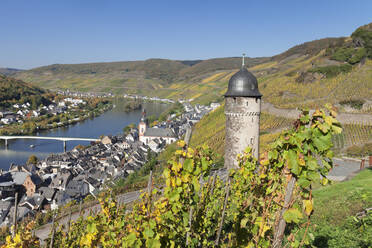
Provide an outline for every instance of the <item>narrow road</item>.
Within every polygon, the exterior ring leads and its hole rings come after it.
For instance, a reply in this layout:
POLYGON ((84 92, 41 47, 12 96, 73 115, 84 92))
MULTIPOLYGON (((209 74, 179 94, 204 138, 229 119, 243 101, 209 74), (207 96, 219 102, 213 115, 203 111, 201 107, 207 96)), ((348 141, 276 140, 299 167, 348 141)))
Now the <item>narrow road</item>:
MULTIPOLYGON (((337 120, 342 124, 372 124, 372 115, 370 114, 365 114, 345 113, 339 113, 337 117, 337 120)), ((266 112, 270 114, 288 118, 297 119, 300 113, 300 111, 295 109, 281 109, 274 106, 273 104, 265 102, 262 102, 262 106, 261 107, 262 111, 266 112)))
MULTIPOLYGON (((118 204, 129 204, 127 203, 133 202, 138 199, 140 195, 140 191, 133 191, 135 192, 131 192, 123 194, 118 196, 117 199, 118 204)), ((34 232, 35 236, 39 238, 42 244, 44 243, 44 240, 46 240, 51 232, 51 223, 49 223, 42 226, 34 232)), ((82 211, 82 215, 85 217, 89 216, 90 212, 95 213, 101 210, 101 207, 99 203, 95 205, 87 208, 82 211)), ((58 225, 63 225, 67 227, 69 216, 67 215, 57 220, 58 221, 58 225)), ((74 212, 71 216, 71 221, 76 221, 79 217, 79 212, 74 212)))

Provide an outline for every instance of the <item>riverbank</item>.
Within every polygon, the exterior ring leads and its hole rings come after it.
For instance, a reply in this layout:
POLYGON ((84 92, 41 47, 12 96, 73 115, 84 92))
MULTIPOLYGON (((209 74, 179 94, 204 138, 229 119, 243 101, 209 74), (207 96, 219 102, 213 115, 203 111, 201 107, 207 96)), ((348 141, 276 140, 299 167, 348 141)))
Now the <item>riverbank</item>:
POLYGON ((112 101, 105 99, 88 99, 85 104, 76 105, 76 107, 64 110, 65 109, 61 109, 61 113, 55 112, 56 114, 49 113, 35 117, 31 118, 25 118, 24 120, 0 127, 0 135, 31 135, 41 131, 50 130, 55 128, 68 126, 85 120, 89 118, 94 118, 109 110, 113 107, 112 101))

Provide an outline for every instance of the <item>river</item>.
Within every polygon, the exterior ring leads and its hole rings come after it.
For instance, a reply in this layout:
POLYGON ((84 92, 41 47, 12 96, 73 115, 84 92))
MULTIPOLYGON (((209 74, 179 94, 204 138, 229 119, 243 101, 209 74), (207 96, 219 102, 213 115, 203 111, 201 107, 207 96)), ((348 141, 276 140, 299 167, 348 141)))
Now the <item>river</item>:
MULTIPOLYGON (((98 138, 102 135, 115 135, 121 133, 124 127, 132 123, 138 124, 141 117, 142 110, 135 110, 127 113, 123 110, 125 102, 124 100, 114 100, 115 107, 112 110, 108 111, 97 117, 80 122, 66 127, 62 127, 40 132, 33 135, 37 136, 58 137, 98 138)), ((8 140, 8 149, 5 149, 4 142, 0 142, 0 169, 8 170, 11 163, 20 164, 24 164, 32 154, 36 155, 40 160, 52 153, 63 153, 63 141, 46 140, 18 139, 15 140, 8 140), (33 148, 29 147, 34 144, 33 148)), ((143 104, 148 116, 153 115, 157 116, 169 107, 169 104, 149 102, 143 104)), ((78 141, 67 141, 67 150, 71 150, 78 144, 86 145, 90 142, 78 141)))

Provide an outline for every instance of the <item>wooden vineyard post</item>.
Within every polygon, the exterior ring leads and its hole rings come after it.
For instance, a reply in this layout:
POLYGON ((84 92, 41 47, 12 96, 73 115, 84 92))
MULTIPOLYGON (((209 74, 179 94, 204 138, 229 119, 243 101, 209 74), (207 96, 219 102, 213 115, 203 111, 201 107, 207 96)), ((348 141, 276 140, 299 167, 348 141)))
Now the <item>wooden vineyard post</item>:
POLYGON ((14 208, 13 223, 14 228, 13 231, 13 237, 15 236, 17 229, 17 219, 18 203, 18 192, 16 192, 15 195, 15 204, 14 208))
POLYGON ((361 170, 365 168, 365 159, 362 159, 361 161, 360 168, 361 170))
MULTIPOLYGON (((192 225, 193 209, 194 208, 190 207, 189 212, 189 222, 188 224, 190 228, 189 229, 186 234, 186 246, 188 246, 190 242, 191 228, 192 225)), ((189 128, 186 130, 185 139, 185 144, 186 144, 183 149, 186 153, 191 138, 192 130, 193 129, 189 128)), ((184 162, 184 158, 181 158, 180 161, 181 164, 185 163, 184 162)))
POLYGON ((79 207, 79 216, 81 216, 82 210, 82 200, 80 200, 79 207))
POLYGON ((68 234, 70 230, 71 220, 72 210, 70 209, 68 221, 68 225, 67 232, 68 234))
POLYGON ((51 229, 52 233, 50 242, 50 246, 48 247, 52 248, 53 247, 54 239, 55 232, 54 225, 55 219, 55 215, 53 212, 52 221, 52 231, 51 229))
POLYGON ((217 231, 217 237, 215 241, 216 248, 217 247, 218 247, 220 239, 220 237, 222 230, 224 220, 225 216, 226 209, 228 202, 229 195, 230 191, 230 178, 228 178, 228 181, 226 187, 226 191, 224 203, 221 219, 220 224, 219 222, 219 227, 217 231))
POLYGON ((280 215, 279 222, 275 231, 273 246, 271 247, 276 248, 280 248, 282 245, 283 238, 286 225, 286 223, 283 217, 283 216, 285 212, 288 208, 292 198, 294 188, 295 188, 296 179, 292 176, 291 178, 287 185, 286 190, 286 194, 284 200, 284 205, 281 211, 280 215))

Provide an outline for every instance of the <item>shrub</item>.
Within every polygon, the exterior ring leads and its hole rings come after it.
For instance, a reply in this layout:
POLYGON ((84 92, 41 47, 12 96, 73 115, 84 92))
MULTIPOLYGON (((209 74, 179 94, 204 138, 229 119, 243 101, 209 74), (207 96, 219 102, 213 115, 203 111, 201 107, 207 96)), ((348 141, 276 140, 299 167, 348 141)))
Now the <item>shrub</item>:
POLYGON ((335 51, 331 57, 331 59, 339 61, 346 62, 352 57, 354 52, 354 48, 340 47, 335 51))
POLYGON ((356 43, 359 45, 363 46, 366 50, 366 55, 370 58, 372 58, 372 32, 369 27, 364 26, 366 27, 361 27, 356 30, 351 36, 353 39, 354 43, 356 43))
POLYGON ((346 151, 347 155, 352 156, 358 156, 362 155, 363 151, 362 147, 360 146, 355 145, 348 147, 346 151))
POLYGON ((351 71, 352 70, 352 66, 348 64, 344 64, 339 66, 335 65, 321 67, 317 67, 309 70, 309 72, 313 72, 313 73, 317 72, 323 74, 328 78, 334 77, 341 73, 346 73, 351 71))
POLYGON ((349 156, 359 156, 372 155, 372 143, 366 143, 365 145, 359 146, 355 145, 348 148, 347 149, 346 151, 349 156))
POLYGON ((366 58, 367 50, 364 48, 360 48, 356 50, 356 51, 351 58, 348 59, 348 61, 350 64, 354 64, 359 63, 365 56, 366 58))
POLYGON ((364 100, 360 99, 356 99, 352 100, 344 100, 340 102, 338 102, 342 105, 349 105, 353 108, 361 110, 360 109, 364 106, 362 105, 366 102, 364 100))

